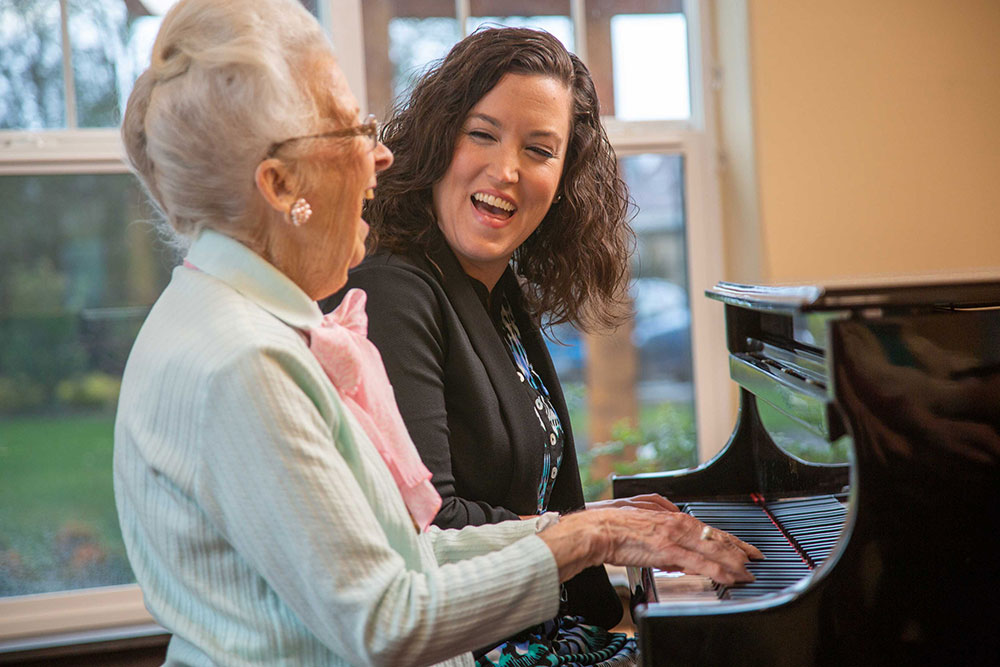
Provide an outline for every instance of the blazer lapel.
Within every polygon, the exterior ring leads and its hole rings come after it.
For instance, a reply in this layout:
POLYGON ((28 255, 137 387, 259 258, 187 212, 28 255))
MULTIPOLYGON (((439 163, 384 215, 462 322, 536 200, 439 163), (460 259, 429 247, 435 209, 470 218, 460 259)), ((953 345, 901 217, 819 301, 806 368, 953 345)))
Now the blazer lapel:
POLYGON ((440 243, 428 253, 428 257, 442 273, 442 286, 461 321, 471 344, 486 370, 498 399, 504 424, 509 435, 511 456, 516 472, 512 477, 511 498, 536 497, 542 452, 542 437, 529 395, 519 381, 505 344, 497 332, 467 276, 451 250, 445 243, 440 243))

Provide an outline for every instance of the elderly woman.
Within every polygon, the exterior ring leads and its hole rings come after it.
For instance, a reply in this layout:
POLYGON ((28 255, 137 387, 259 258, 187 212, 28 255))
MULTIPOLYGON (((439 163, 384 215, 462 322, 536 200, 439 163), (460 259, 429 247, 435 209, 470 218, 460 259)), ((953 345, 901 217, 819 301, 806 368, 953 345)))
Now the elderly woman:
POLYGON ((115 432, 115 490, 122 531, 132 567, 151 614, 172 633, 167 664, 212 665, 471 664, 470 650, 552 616, 559 605, 559 582, 601 561, 676 567, 708 574, 725 583, 751 579, 744 562, 756 551, 722 532, 701 540, 703 525, 679 514, 615 509, 579 513, 547 527, 540 521, 520 521, 458 531, 428 527, 441 502, 400 420, 378 353, 365 337, 364 293, 354 292, 332 316, 324 318, 315 302, 343 286, 348 268, 361 261, 367 226, 360 216, 363 201, 376 185, 376 173, 393 162, 372 121, 358 121, 359 108, 317 23, 295 0, 182 0, 167 13, 153 48, 151 67, 137 80, 121 128, 129 158, 168 223, 190 249, 137 336, 124 376, 115 432))
MULTIPOLYGON (((549 33, 527 29, 482 29, 458 43, 441 63, 425 75, 385 128, 383 139, 396 155, 396 162, 381 176, 379 193, 365 208, 377 252, 351 273, 348 285, 368 292, 369 335, 382 354, 404 420, 443 500, 435 525, 454 528, 582 508, 584 501, 567 407, 538 325, 542 321, 608 325, 624 312, 619 303, 627 281, 631 234, 627 224, 629 198, 601 122, 597 94, 586 66, 549 33)), ((602 568, 593 568, 568 583, 565 612, 610 629, 623 612, 602 568)), ((626 503, 651 509, 676 510, 665 498, 647 495, 626 503)), ((323 307, 336 305, 342 295, 334 295, 323 307)))

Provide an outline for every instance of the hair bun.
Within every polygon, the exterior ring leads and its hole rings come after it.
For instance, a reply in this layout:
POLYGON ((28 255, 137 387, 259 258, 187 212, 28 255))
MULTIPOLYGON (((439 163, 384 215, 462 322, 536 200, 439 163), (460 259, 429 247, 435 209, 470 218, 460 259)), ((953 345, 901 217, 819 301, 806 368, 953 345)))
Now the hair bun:
POLYGON ((150 70, 153 72, 156 84, 168 81, 184 74, 189 70, 193 59, 189 53, 180 47, 171 45, 159 50, 154 48, 151 60, 150 70))

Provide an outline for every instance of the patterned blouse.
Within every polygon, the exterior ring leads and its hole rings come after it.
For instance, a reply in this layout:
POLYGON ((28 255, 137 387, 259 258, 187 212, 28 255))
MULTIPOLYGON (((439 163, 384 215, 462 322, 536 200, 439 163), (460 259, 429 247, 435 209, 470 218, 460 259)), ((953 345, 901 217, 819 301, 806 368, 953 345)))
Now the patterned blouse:
POLYGON ((552 404, 547 390, 540 376, 535 372, 522 343, 521 334, 517 325, 507 295, 503 294, 497 307, 491 308, 491 316, 498 332, 506 344, 519 380, 531 397, 538 420, 543 447, 543 456, 539 479, 537 498, 537 512, 540 514, 546 511, 561 462, 565 438, 562 424, 552 404))

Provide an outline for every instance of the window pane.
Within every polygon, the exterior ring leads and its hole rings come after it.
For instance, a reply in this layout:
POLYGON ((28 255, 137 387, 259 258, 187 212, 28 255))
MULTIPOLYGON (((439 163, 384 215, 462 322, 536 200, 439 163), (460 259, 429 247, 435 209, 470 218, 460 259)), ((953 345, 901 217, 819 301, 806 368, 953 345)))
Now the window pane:
POLYGON ((527 1, 495 0, 471 0, 470 5, 470 14, 466 27, 466 33, 471 33, 482 25, 516 27, 526 27, 544 30, 558 38, 569 51, 575 51, 575 43, 573 25, 570 15, 570 0, 527 1))
POLYGON ((623 176, 639 209, 632 223, 638 243, 633 269, 632 297, 636 311, 632 339, 640 353, 640 400, 645 407, 654 412, 665 403, 677 404, 679 408, 691 414, 693 396, 684 203, 684 162, 682 156, 650 153, 620 158, 623 176))
POLYGON ((549 349, 566 394, 588 500, 608 491, 607 475, 682 468, 696 464, 696 445, 684 207, 684 162, 682 156, 651 153, 621 157, 619 163, 639 211, 631 224, 638 238, 630 288, 634 315, 631 324, 610 335, 583 336, 566 324, 553 330, 553 336, 563 343, 549 342, 549 349), (622 387, 621 368, 635 368, 631 386, 622 387))
POLYGON ((75 175, 67 176, 9 176, 0 178, 0 200, 5 202, 0 228, 4 244, 0 245, 0 597, 126 583, 133 581, 120 536, 113 498, 111 468, 114 411, 121 374, 130 346, 149 307, 166 283, 173 262, 148 222, 152 215, 133 177, 126 175, 75 175))
POLYGON ((390 49, 389 56, 392 63, 392 90, 394 99, 398 99, 405 95, 430 63, 444 57, 450 49, 459 39, 457 21, 453 18, 432 17, 426 18, 414 18, 400 17, 391 20, 389 26, 390 49))
POLYGON ((122 113, 136 78, 149 65, 151 49, 163 15, 177 0, 146 0, 142 2, 105 2, 101 0, 69 0, 67 7, 74 76, 77 122, 78 127, 114 127, 120 123, 122 113))
POLYGON ((586 4, 587 64, 594 78, 604 115, 612 115, 624 120, 652 120, 685 119, 690 116, 690 94, 687 31, 682 0, 588 0, 586 4))
MULTIPOLYGON (((73 75, 76 127, 116 127, 135 80, 148 65, 151 49, 163 16, 177 0, 145 0, 138 2, 95 0, 68 0, 66 6, 73 75)), ((0 5, 0 129, 38 129, 66 127, 60 15, 60 3, 55 0, 10 0, 0 5)), ((303 0, 304 6, 315 15, 316 0, 303 0)))
POLYGON ((0 129, 38 129, 62 127, 65 123, 65 113, 59 3, 54 1, 44 2, 37 0, 6 0, 0 4, 0 129))
POLYGON ((127 11, 125 3, 96 2, 92 0, 71 0, 67 4, 69 15, 69 29, 74 77, 77 123, 78 127, 111 127, 118 124, 125 99, 119 99, 118 90, 130 89, 138 72, 133 73, 124 57, 128 34, 126 26, 127 11))
POLYGON ((623 120, 672 120, 685 119, 690 116, 686 21, 683 14, 617 15, 611 19, 615 104, 616 116, 623 120))
POLYGON ((460 30, 455 14, 455 3, 451 0, 430 0, 418 2, 411 0, 376 0, 362 3, 362 17, 364 28, 366 83, 369 109, 381 118, 387 118, 395 100, 405 95, 415 80, 431 62, 441 58, 461 37, 460 30))

